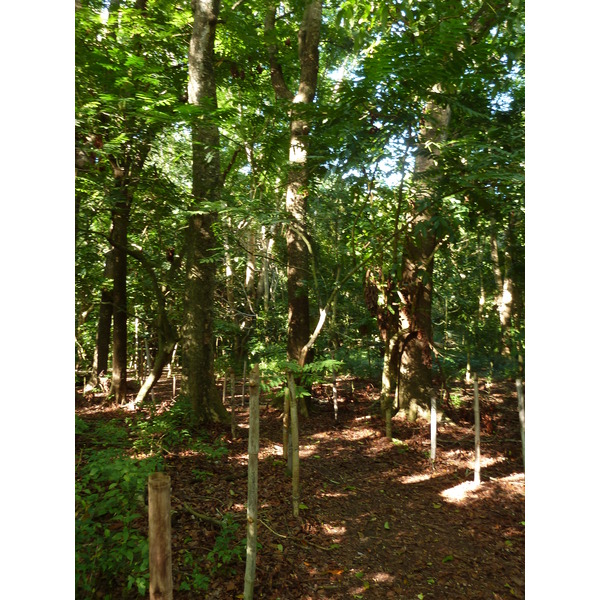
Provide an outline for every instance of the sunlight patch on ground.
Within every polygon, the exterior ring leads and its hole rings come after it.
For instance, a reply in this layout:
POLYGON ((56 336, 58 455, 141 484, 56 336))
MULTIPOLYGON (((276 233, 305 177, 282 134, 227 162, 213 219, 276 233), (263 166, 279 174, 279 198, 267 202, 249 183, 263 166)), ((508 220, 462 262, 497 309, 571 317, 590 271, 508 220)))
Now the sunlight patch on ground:
POLYGON ((389 573, 380 572, 374 574, 371 579, 376 582, 379 583, 392 583, 395 581, 395 577, 389 574, 389 573))
POLYGON ((401 477, 399 481, 404 484, 410 484, 417 483, 431 479, 431 475, 426 473, 426 474, 409 475, 401 477))
POLYGON ((323 532, 332 537, 334 542, 339 543, 341 540, 342 536, 346 534, 346 526, 334 526, 324 523, 322 527, 323 532))
POLYGON ((299 450, 299 454, 300 458, 307 458, 313 455, 318 452, 318 445, 312 444, 308 445, 303 445, 299 450))
POLYGON ((525 481, 525 477, 524 473, 514 473, 505 477, 497 478, 489 478, 493 481, 497 481, 517 485, 524 485, 525 481))
MULTIPOLYGON (((439 494, 449 502, 458 503, 471 496, 485 497, 486 491, 490 492, 495 484, 506 484, 518 487, 516 488, 524 487, 524 473, 516 473, 505 477, 495 478, 490 478, 489 482, 485 482, 478 486, 475 485, 474 481, 466 481, 458 485, 443 491, 439 494)), ((491 464, 504 461, 504 456, 500 459, 489 459, 491 464)))
POLYGON ((272 456, 280 457, 283 456, 283 446, 278 444, 271 444, 265 447, 265 446, 261 447, 259 451, 259 455, 260 459, 263 459, 272 456))
POLYGON ((476 490, 480 486, 475 486, 474 481, 466 481, 451 488, 449 488, 441 492, 440 495, 445 498, 448 502, 458 503, 462 502, 467 496, 469 492, 476 490))
POLYGON ((348 497, 348 493, 342 492, 326 491, 320 492, 320 496, 326 498, 346 498, 348 497))

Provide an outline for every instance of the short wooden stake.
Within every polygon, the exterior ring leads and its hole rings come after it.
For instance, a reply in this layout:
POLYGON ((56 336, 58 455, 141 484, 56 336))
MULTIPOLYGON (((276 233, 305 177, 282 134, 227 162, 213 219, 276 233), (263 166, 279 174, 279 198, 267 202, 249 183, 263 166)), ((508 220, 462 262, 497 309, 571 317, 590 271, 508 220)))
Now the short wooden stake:
POLYGON ((283 427, 283 433, 282 456, 283 460, 287 462, 289 471, 291 474, 291 452, 289 451, 290 441, 290 392, 289 387, 286 387, 284 391, 284 407, 282 423, 283 427))
POLYGON ((474 478, 474 482, 477 487, 481 482, 480 475, 480 466, 481 462, 480 451, 480 411, 478 389, 478 377, 476 372, 473 377, 474 389, 474 414, 475 436, 475 455, 474 478))
POLYGON ((522 447, 523 464, 525 470, 525 407, 524 402, 523 383, 521 378, 516 379, 516 384, 518 400, 518 408, 520 424, 522 447))
POLYGON ((432 466, 435 462, 436 455, 437 435, 437 399, 434 393, 431 396, 431 406, 430 423, 431 445, 430 455, 432 466))
POLYGON ((300 490, 299 485, 300 481, 299 476, 300 465, 299 460, 299 437, 298 414, 298 406, 295 383, 293 373, 288 372, 288 386, 290 394, 290 423, 291 429, 292 451, 291 461, 292 465, 292 499, 293 517, 299 517, 299 504, 300 490))
POLYGON ((151 473, 148 479, 149 543, 150 596, 150 600, 173 600, 172 566, 171 539, 171 515, 170 490, 171 486, 170 477, 162 472, 151 473))
POLYGON ((259 442, 259 396, 260 392, 259 381, 260 376, 259 365, 255 364, 251 372, 249 384, 250 391, 249 396, 249 425, 248 448, 248 489, 247 512, 247 533, 246 566, 244 582, 244 600, 252 600, 255 582, 257 541, 258 503, 258 464, 259 442))

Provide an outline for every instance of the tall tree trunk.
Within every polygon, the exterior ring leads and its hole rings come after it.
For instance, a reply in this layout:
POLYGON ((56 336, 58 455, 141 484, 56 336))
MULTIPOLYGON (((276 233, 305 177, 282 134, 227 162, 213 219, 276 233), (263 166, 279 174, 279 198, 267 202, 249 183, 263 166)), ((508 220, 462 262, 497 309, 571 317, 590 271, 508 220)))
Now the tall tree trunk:
POLYGON ((186 292, 186 311, 183 332, 183 361, 185 390, 190 399, 196 422, 228 421, 228 414, 219 397, 214 376, 214 294, 217 263, 214 257, 216 242, 213 227, 217 220, 216 210, 205 212, 207 203, 214 203, 220 199, 222 184, 220 169, 219 131, 211 113, 217 108, 216 87, 214 71, 214 47, 216 28, 220 7, 220 0, 193 0, 194 21, 190 44, 188 97, 190 103, 206 110, 205 114, 194 118, 192 125, 192 157, 193 195, 198 214, 193 214, 189 219, 187 235, 186 292))
POLYGON ((114 261, 113 272, 113 344, 112 381, 110 395, 114 395, 116 403, 122 404, 126 403, 127 383, 127 253, 126 251, 130 208, 130 203, 126 191, 123 187, 125 182, 120 179, 116 179, 117 187, 115 191, 116 200, 113 212, 113 228, 111 234, 111 241, 114 245, 113 250, 114 261))
MULTIPOLYGON (((432 303, 434 255, 438 241, 431 223, 434 213, 435 180, 439 150, 436 145, 445 140, 450 119, 450 106, 441 106, 433 99, 428 102, 419 137, 415 166, 416 193, 411 203, 412 218, 405 237, 401 271, 401 294, 403 304, 400 317, 404 332, 403 345, 404 350, 401 354, 400 376, 398 382, 398 402, 400 413, 413 421, 421 412, 428 412, 433 389, 431 368, 432 364, 431 350, 433 339, 431 312, 432 303)), ((441 92, 439 86, 434 86, 433 93, 441 92)))
MULTIPOLYGON (((309 120, 306 109, 313 102, 318 78, 320 32, 322 13, 322 0, 307 0, 302 21, 298 33, 298 48, 300 67, 300 79, 297 94, 292 94, 285 82, 281 66, 277 61, 275 45, 270 45, 271 78, 274 89, 278 97, 292 102, 289 153, 289 168, 287 182, 286 206, 289 222, 286 234, 287 255, 288 327, 288 360, 299 360, 301 350, 310 338, 309 304, 307 279, 310 273, 307 218, 308 187, 309 181, 308 164, 309 120)), ((267 32, 274 32, 275 7, 269 7, 264 27, 267 32)))

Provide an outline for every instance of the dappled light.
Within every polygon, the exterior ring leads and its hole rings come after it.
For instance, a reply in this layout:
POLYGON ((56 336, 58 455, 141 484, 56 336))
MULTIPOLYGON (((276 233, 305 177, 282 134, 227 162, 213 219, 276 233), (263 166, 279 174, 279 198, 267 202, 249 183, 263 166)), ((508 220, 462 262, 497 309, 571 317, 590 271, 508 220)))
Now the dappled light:
MULTIPOLYGON (((301 421, 301 480, 300 519, 291 518, 291 480, 285 473, 279 413, 262 404, 259 463, 257 589, 289 599, 326 598, 340 600, 357 596, 380 598, 414 598, 424 589, 435 593, 434 598, 476 598, 491 587, 502 598, 507 580, 518 597, 522 592, 522 561, 524 549, 524 474, 519 469, 515 441, 514 420, 498 420, 500 438, 483 437, 480 487, 472 486, 472 432, 468 423, 441 426, 438 453, 434 467, 427 456, 429 425, 395 420, 393 440, 385 438, 384 424, 373 417, 366 419, 370 402, 369 394, 355 381, 355 402, 340 405, 340 426, 336 428, 330 404, 316 402, 311 419, 301 421), (498 558, 489 561, 490 552, 498 558)), ((247 408, 236 407, 239 426, 236 440, 218 429, 208 430, 199 445, 182 433, 174 437, 172 446, 162 432, 148 438, 148 449, 143 445, 134 456, 147 459, 162 451, 172 478, 173 539, 174 557, 218 548, 220 558, 233 562, 213 574, 214 585, 233 590, 242 587, 243 567, 240 561, 246 516, 247 408), (223 527, 216 526, 229 514, 223 527)), ((147 428, 157 419, 142 411, 133 416, 120 408, 107 406, 78 414, 92 424, 112 423, 107 434, 131 419, 147 428)), ((505 397, 511 411, 517 400, 514 394, 505 397)), ((179 577, 187 577, 184 562, 178 564, 179 577)), ((203 572, 210 572, 215 563, 205 560, 203 572)))
POLYGON ((75 0, 75 282, 75 586, 77 599, 276 600, 504 600, 524 597, 525 396, 525 30, 523 2, 374 2, 365 0, 282 2, 134 0, 75 0), (154 495, 148 479, 162 484, 154 495))

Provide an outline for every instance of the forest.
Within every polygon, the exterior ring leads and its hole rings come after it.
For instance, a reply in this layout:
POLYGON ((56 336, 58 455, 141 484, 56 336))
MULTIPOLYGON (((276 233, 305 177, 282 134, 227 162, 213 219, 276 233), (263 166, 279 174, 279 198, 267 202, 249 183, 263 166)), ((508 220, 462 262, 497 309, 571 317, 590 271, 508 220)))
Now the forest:
POLYGON ((76 598, 267 598, 275 600, 525 598, 525 52, 524 3, 520 0, 394 0, 390 2, 306 0, 77 0, 75 6, 75 581, 76 598), (152 525, 158 504, 151 484, 168 475, 162 543, 152 525))

